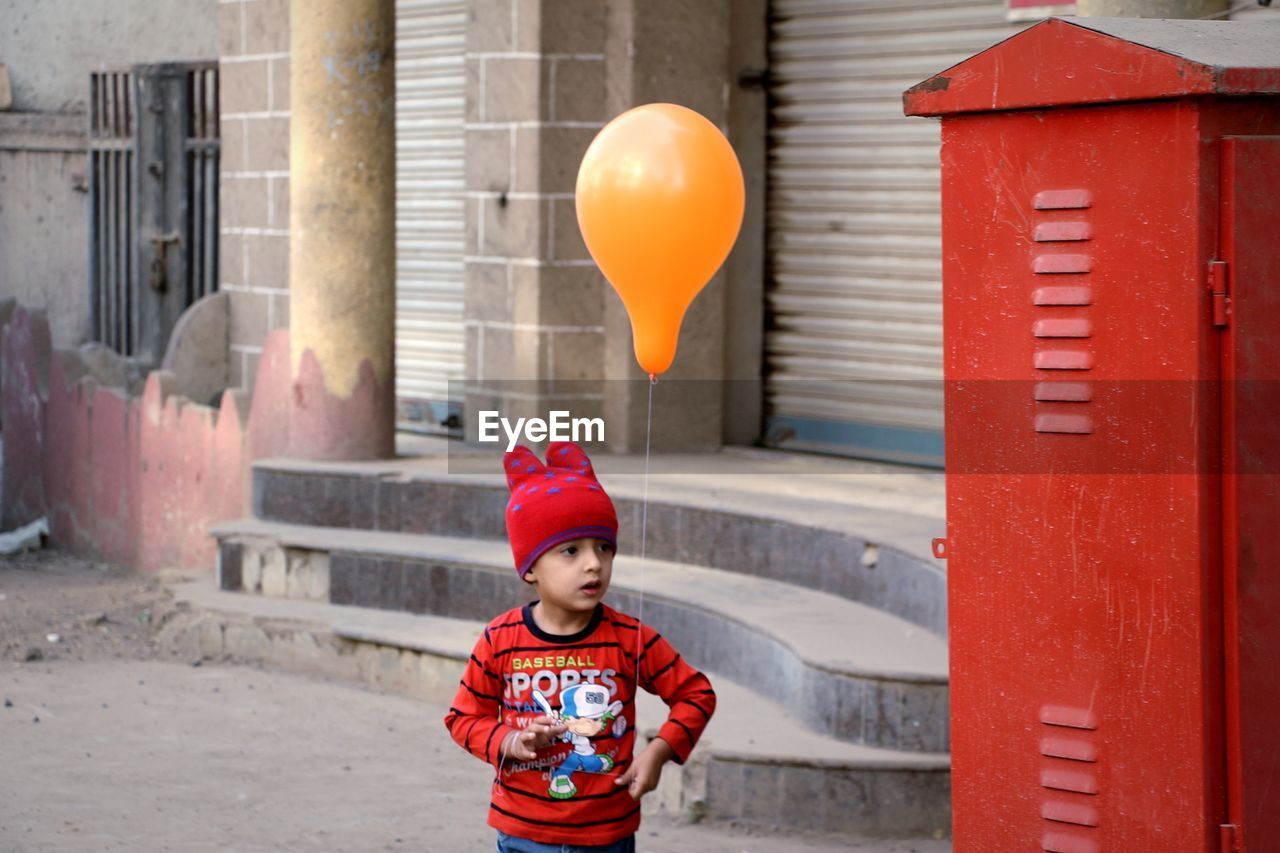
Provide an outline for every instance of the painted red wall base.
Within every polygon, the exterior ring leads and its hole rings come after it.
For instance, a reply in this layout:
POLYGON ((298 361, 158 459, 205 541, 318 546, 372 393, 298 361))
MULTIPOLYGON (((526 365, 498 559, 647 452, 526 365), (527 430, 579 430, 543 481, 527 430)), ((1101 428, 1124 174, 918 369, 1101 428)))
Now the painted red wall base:
POLYGON ((174 376, 164 370, 150 373, 141 398, 128 398, 121 389, 102 388, 88 376, 68 385, 76 356, 52 351, 47 320, 41 312, 18 308, 5 330, 2 341, 4 485, 3 527, 7 529, 47 515, 56 545, 150 573, 169 568, 213 568, 216 547, 208 531, 213 524, 249 515, 252 461, 283 454, 288 444, 290 350, 287 330, 276 330, 266 339, 251 395, 240 388, 224 392, 218 411, 173 393, 174 376))

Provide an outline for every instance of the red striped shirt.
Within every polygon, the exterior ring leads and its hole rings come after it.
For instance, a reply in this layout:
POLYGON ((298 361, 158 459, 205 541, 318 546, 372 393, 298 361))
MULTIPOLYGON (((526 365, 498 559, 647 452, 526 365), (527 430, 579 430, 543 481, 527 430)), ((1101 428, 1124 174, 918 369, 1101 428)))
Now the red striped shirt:
POLYGON ((535 624, 528 605, 508 611, 490 622, 477 642, 444 723, 460 746, 496 767, 488 823, 505 833, 548 844, 605 845, 635 833, 640 823, 640 806, 613 780, 630 765, 635 741, 637 672, 639 687, 660 696, 671 710, 657 734, 670 745, 679 764, 685 761, 715 709, 716 696, 707 677, 686 663, 657 631, 600 603, 584 631, 568 636, 547 634, 535 624), (579 739, 577 753, 609 757, 614 767, 602 772, 568 766, 575 793, 563 800, 550 796, 552 778, 576 752, 572 743, 558 742, 539 751, 537 759, 523 763, 501 757, 503 739, 544 713, 533 696, 535 690, 544 695, 554 709, 560 710, 560 692, 580 683, 597 684, 608 690, 608 701, 622 703, 618 718, 587 741, 579 739))

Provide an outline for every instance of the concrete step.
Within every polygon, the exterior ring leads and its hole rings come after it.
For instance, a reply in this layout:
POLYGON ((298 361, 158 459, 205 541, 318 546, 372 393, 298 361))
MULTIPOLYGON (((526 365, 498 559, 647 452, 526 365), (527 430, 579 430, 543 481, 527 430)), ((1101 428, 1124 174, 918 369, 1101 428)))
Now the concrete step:
MULTIPOLYGON (((948 755, 870 748, 815 734, 776 702, 744 688, 715 670, 709 673, 719 696, 717 712, 688 764, 665 770, 660 788, 646 800, 646 809, 772 826, 830 831, 853 831, 897 837, 936 837, 950 826, 948 755)), ((161 642, 191 654, 228 655, 325 675, 361 680, 445 706, 451 701, 466 661, 484 622, 221 591, 205 581, 175 587, 179 611, 160 631, 161 642)), ((642 694, 639 704, 642 732, 651 737, 665 717, 665 708, 657 698, 642 694)))
MULTIPOLYGON (((655 558, 777 580, 847 598, 889 613, 946 637, 946 596, 943 563, 930 556, 930 538, 943 535, 940 476, 909 473, 822 474, 823 469, 840 470, 840 461, 772 463, 764 473, 733 475, 751 460, 715 457, 719 473, 700 476, 695 472, 709 464, 702 456, 688 459, 659 459, 648 489, 647 554, 655 558), (681 476, 668 470, 682 463, 695 467, 681 476), (797 482, 816 497, 795 494, 797 482)), ((453 456, 361 463, 325 463, 278 459, 256 462, 253 475, 253 516, 263 520, 314 526, 442 535, 495 540, 505 539, 504 514, 508 491, 492 459, 479 460, 494 474, 452 473, 453 456)), ((627 472, 601 476, 619 511, 621 553, 638 553, 641 527, 643 477, 628 468, 636 462, 619 456, 597 470, 627 472)))
MULTIPOLYGON (((796 697, 801 719, 818 732, 849 742, 902 750, 943 753, 948 747, 946 643, 921 627, 848 599, 768 579, 622 554, 617 559, 608 601, 655 626, 695 665, 720 672, 765 696, 796 697)), ((515 577, 507 543, 473 539, 289 525, 250 519, 217 526, 221 588, 482 621, 531 597, 533 590, 515 577)))

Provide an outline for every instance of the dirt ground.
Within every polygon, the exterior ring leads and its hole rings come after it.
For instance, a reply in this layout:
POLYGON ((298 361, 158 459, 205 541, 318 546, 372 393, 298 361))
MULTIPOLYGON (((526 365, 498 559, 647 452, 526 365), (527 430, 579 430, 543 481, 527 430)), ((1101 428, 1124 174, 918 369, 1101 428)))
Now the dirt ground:
POLYGON ((0 628, 0 660, 22 663, 152 659, 159 653, 151 641, 155 627, 169 611, 171 598, 159 580, 141 578, 116 566, 79 559, 52 549, 0 558, 0 628))
MULTIPOLYGON (((163 583, 50 551, 0 560, 0 841, 3 853, 110 851, 472 851, 493 850, 492 833, 484 824, 488 792, 486 768, 454 746, 441 724, 444 709, 356 685, 263 670, 238 661, 182 660, 153 644, 153 635, 171 609, 163 583)), ((639 834, 641 850, 680 853, 795 853, 847 850, 886 853, 942 853, 951 849, 946 841, 886 843, 828 836, 773 835, 723 824, 689 825, 650 817, 639 834)))

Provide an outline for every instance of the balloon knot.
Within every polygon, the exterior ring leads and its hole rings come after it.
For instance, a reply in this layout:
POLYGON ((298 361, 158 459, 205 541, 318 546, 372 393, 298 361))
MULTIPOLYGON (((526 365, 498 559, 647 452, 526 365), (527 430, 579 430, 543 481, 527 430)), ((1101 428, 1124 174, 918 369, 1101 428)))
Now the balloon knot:
POLYGON ((655 374, 651 372, 648 376, 651 383, 656 385, 657 379, 655 374))

